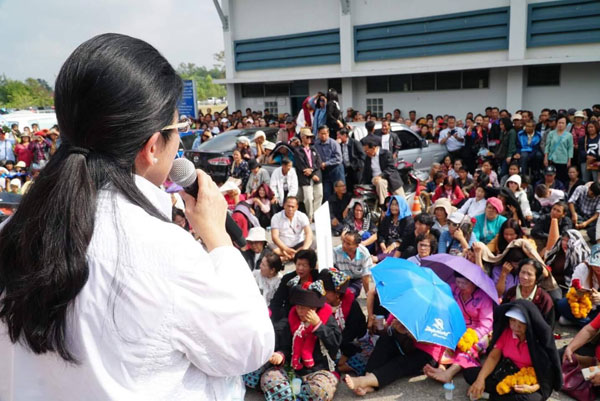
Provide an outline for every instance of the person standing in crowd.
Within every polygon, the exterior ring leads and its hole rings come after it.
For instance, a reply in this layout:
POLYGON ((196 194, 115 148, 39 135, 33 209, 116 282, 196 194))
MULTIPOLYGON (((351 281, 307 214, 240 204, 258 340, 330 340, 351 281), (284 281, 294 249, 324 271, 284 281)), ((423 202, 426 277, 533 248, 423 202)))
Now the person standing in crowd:
POLYGON ((284 209, 274 215, 271 221, 271 232, 272 240, 276 247, 273 251, 282 258, 282 261, 286 262, 293 259, 298 250, 311 248, 313 241, 313 235, 309 220, 306 215, 298 210, 298 201, 296 197, 292 196, 288 196, 285 201, 284 209))
POLYGON ((0 129, 0 160, 8 160, 15 161, 15 154, 13 150, 15 144, 15 140, 7 138, 7 133, 0 129))
POLYGON ((387 121, 383 121, 380 133, 376 134, 381 138, 381 149, 388 150, 396 160, 397 153, 402 147, 401 141, 397 134, 391 131, 390 123, 387 121))
POLYGON ((312 132, 309 128, 301 128, 300 134, 302 145, 294 150, 295 154, 294 159, 295 168, 297 172, 298 179, 298 183, 302 192, 302 196, 306 212, 308 216, 309 220, 313 220, 314 211, 321 205, 323 198, 323 179, 321 171, 322 161, 317 151, 311 143, 314 136, 312 132))
POLYGON ((512 156, 520 162, 520 168, 522 173, 527 173, 529 168, 533 171, 539 168, 542 160, 542 153, 540 149, 541 136, 539 132, 535 130, 535 125, 533 121, 530 121, 524 124, 524 129, 518 132, 517 137, 517 153, 512 156))
MULTIPOLYGON (((326 117, 326 124, 329 129, 332 139, 337 139, 337 132, 345 126, 341 110, 339 103, 338 94, 335 89, 329 89, 327 93, 327 104, 326 108, 327 112, 326 117)), ((319 126, 319 133, 321 129, 319 126)))
POLYGON ((296 196, 298 192, 298 180, 296 172, 292 166, 292 161, 286 157, 284 157, 281 162, 281 166, 274 170, 271 176, 269 185, 273 192, 274 196, 271 203, 280 207, 283 207, 285 200, 288 196, 296 196))
POLYGON ((31 136, 29 132, 25 131, 21 136, 21 143, 15 145, 14 150, 15 155, 18 162, 23 161, 28 168, 30 166, 33 160, 33 153, 29 147, 31 140, 31 136))
POLYGON ((599 144, 600 124, 596 121, 589 121, 586 126, 586 134, 582 140, 582 144, 579 145, 580 152, 582 179, 587 182, 591 180, 597 183, 598 179, 598 171, 600 167, 600 151, 599 144))
POLYGON ((349 192, 352 193, 355 185, 360 182, 362 172, 364 167, 364 163, 366 156, 359 141, 353 138, 349 137, 348 131, 345 129, 338 130, 338 141, 340 145, 342 156, 342 161, 344 168, 346 184, 349 192))
POLYGON ((314 145, 321 159, 321 168, 323 175, 323 198, 328 199, 333 192, 333 187, 334 183, 340 180, 345 182, 344 173, 344 168, 342 162, 342 157, 340 145, 336 140, 330 138, 330 132, 328 126, 321 126, 318 131, 318 139, 314 145))
POLYGON ((556 130, 549 132, 545 147, 544 166, 553 165, 557 171, 557 177, 563 184, 568 182, 568 174, 567 169, 570 167, 573 156, 573 138, 570 132, 566 130, 568 121, 566 116, 558 116, 556 123, 556 130))
POLYGON ((499 123, 500 129, 500 142, 495 152, 495 157, 500 169, 499 177, 501 178, 508 173, 508 166, 513 157, 517 152, 517 134, 509 117, 505 118, 501 118, 499 123))
POLYGON ((448 152, 453 159, 462 157, 462 153, 465 142, 465 133, 463 129, 456 126, 456 120, 454 116, 448 116, 447 122, 449 127, 440 132, 439 139, 439 143, 446 146, 448 152))
POLYGON ((378 196, 378 205, 383 209, 388 193, 388 188, 391 190, 392 194, 404 196, 404 190, 402 186, 402 180, 398 171, 395 166, 391 152, 381 148, 381 139, 375 135, 368 135, 361 140, 366 156, 365 166, 362 177, 361 183, 374 185, 378 196))
POLYGON ((222 400, 242 397, 240 375, 259 368, 273 352, 274 336, 266 305, 240 252, 234 248, 225 228, 227 205, 215 183, 204 172, 196 170, 199 189, 197 199, 184 192, 186 217, 205 247, 171 221, 172 197, 160 189, 168 175, 179 146, 178 130, 189 123, 178 123, 177 104, 182 92, 182 80, 161 54, 146 42, 120 34, 102 34, 83 43, 67 58, 58 75, 55 87, 55 105, 63 142, 22 200, 17 211, 0 229, 0 331, 12 335, 0 337, 0 353, 8 383, 2 394, 26 394, 27 400, 50 400, 80 399, 99 400, 138 399, 222 400), (19 252, 21 246, 36 252, 19 252))

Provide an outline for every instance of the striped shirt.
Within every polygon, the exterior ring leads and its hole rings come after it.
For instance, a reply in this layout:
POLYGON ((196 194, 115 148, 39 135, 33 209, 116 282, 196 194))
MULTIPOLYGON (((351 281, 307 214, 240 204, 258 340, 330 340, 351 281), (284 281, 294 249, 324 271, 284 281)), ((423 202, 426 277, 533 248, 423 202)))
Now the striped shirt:
POLYGON ((334 266, 339 270, 349 275, 351 279, 355 279, 371 275, 370 271, 372 264, 371 256, 367 248, 362 245, 359 245, 356 251, 354 259, 350 259, 349 255, 342 249, 342 245, 339 245, 333 249, 334 259, 334 266))

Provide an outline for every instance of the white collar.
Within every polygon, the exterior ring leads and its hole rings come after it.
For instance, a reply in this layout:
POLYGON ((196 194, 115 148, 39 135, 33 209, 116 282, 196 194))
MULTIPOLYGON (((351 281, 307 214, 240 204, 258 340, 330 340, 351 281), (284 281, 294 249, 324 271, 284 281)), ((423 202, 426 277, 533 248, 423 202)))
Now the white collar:
POLYGON ((138 188, 147 199, 170 221, 172 220, 172 203, 170 194, 165 192, 142 176, 134 175, 135 182, 138 188))

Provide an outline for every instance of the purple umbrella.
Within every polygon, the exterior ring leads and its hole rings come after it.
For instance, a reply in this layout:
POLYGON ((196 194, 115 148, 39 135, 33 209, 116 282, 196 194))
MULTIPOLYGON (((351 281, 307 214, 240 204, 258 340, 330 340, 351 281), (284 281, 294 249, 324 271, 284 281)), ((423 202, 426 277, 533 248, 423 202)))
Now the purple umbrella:
POLYGON ((422 259, 421 266, 429 267, 444 281, 450 284, 454 282, 454 271, 458 272, 489 296, 498 305, 498 294, 494 282, 485 272, 482 268, 462 257, 446 254, 435 254, 422 259))

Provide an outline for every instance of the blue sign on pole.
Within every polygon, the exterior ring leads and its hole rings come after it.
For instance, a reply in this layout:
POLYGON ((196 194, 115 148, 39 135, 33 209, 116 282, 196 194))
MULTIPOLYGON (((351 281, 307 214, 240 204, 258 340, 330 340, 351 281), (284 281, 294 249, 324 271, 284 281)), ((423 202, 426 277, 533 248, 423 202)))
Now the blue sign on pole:
POLYGON ((179 115, 183 117, 183 115, 197 119, 197 104, 196 85, 194 80, 183 80, 183 89, 182 96, 179 102, 178 107, 179 115))

